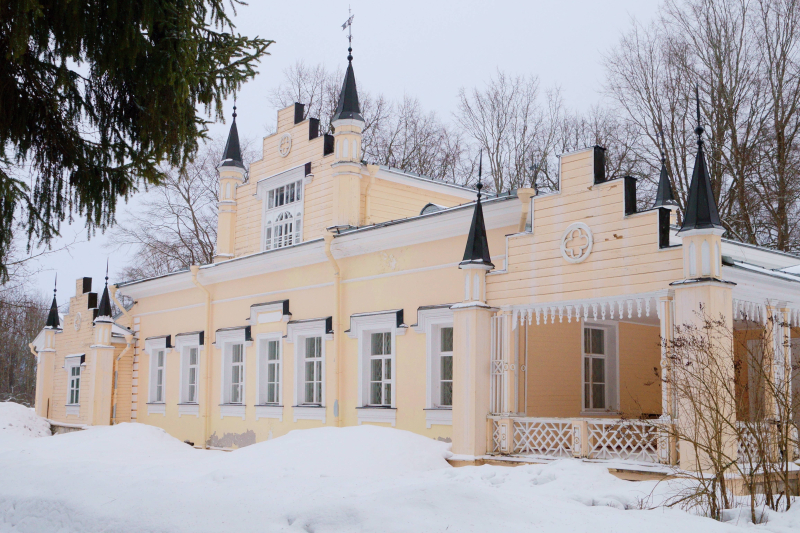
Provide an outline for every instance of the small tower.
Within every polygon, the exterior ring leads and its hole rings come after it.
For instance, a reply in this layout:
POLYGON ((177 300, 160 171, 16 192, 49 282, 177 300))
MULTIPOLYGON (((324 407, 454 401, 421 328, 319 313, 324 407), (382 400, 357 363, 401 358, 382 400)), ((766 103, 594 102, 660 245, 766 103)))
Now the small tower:
POLYGON ((234 258, 235 250, 235 234, 237 211, 236 191, 238 186, 245 182, 246 172, 241 153, 236 118, 236 106, 234 105, 232 115, 233 119, 223 154, 223 158, 218 167, 220 185, 219 189, 218 206, 219 211, 216 252, 214 256, 214 263, 234 258))
POLYGON ((485 274, 494 268, 490 255, 481 202, 481 191, 483 187, 481 182, 482 168, 482 153, 479 165, 479 181, 477 185, 477 199, 474 210, 463 259, 459 264, 459 268, 465 271, 465 289, 464 302, 485 302, 486 298, 485 285, 485 274))
POLYGON ((469 231, 464 256, 458 267, 464 272, 464 301, 452 306, 454 340, 452 426, 453 453, 468 459, 480 457, 486 454, 487 432, 486 420, 489 413, 489 391, 492 344, 492 319, 497 310, 486 304, 486 273, 494 268, 490 256, 481 201, 481 185, 482 156, 481 158, 477 198, 469 231))
POLYGON ((37 415, 46 418, 50 416, 53 374, 55 368, 56 340, 56 334, 61 332, 61 323, 59 315, 56 295, 57 291, 57 276, 54 288, 54 294, 44 330, 43 348, 37 351, 36 372, 36 386, 35 407, 37 415))
POLYGON ((361 175, 362 143, 362 134, 365 122, 361 115, 352 60, 352 46, 348 46, 348 63, 336 110, 331 123, 335 130, 334 141, 334 205, 332 226, 358 226, 360 218, 361 175))
POLYGON ((719 278, 721 274, 721 237, 724 232, 711 184, 705 157, 702 135, 704 130, 700 123, 700 115, 699 96, 697 96, 697 118, 698 124, 695 131, 698 137, 698 148, 682 226, 679 231, 684 249, 684 275, 685 279, 708 278, 719 278))
POLYGON ((110 425, 112 414, 114 371, 114 348, 111 342, 113 323, 112 309, 108 283, 108 264, 104 290, 94 320, 94 338, 91 347, 91 354, 87 361, 88 376, 83 380, 91 383, 90 394, 91 399, 88 414, 88 420, 91 425, 110 425))

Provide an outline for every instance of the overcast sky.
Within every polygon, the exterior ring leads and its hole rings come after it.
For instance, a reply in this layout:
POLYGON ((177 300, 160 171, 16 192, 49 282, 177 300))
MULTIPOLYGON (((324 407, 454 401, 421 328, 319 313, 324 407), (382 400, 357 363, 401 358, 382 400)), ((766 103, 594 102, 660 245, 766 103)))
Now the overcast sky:
MULTIPOLYGON (((280 82, 283 70, 300 60, 312 65, 322 63, 331 68, 346 66, 347 38, 340 25, 348 18, 348 4, 355 15, 353 29, 354 66, 359 88, 397 100, 405 93, 418 97, 424 108, 449 121, 456 108, 458 89, 482 85, 499 68, 509 73, 538 75, 542 88, 561 86, 566 106, 583 110, 602 100, 603 56, 629 26, 632 18, 645 22, 653 18, 660 2, 653 0, 544 0, 535 1, 407 0, 400 2, 321 0, 301 0, 278 2, 251 0, 249 6, 240 6, 234 19, 240 33, 274 40, 256 78, 246 85, 238 96, 238 122, 240 135, 253 138, 262 137, 275 119, 276 110, 266 100, 271 89, 280 82)), ((104 275, 106 258, 110 257, 111 281, 126 262, 133 259, 128 251, 114 251, 104 247, 106 236, 98 235, 88 241, 71 246, 70 250, 48 256, 40 265, 45 269, 36 277, 35 284, 50 293, 56 269, 60 280, 59 303, 64 303, 73 295, 75 278, 94 276, 96 291, 104 275)), ((86 237, 82 221, 62 229, 63 238, 54 242, 54 247, 86 237)), ((147 198, 143 193, 129 204, 120 206, 117 217, 124 220, 126 211, 147 198)), ((229 124, 214 124, 211 135, 226 136, 229 124)))

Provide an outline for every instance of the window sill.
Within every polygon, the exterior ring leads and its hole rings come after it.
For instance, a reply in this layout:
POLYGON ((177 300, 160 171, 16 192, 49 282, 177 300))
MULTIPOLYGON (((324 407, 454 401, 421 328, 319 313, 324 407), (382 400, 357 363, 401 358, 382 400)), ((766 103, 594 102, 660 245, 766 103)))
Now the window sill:
POLYGON ((165 403, 147 403, 148 411, 148 415, 157 414, 165 415, 165 403))
POLYGON ((584 417, 605 418, 612 417, 617 418, 622 416, 622 413, 618 411, 581 411, 579 416, 584 417))
POLYGON ((393 428, 396 424, 396 416, 397 408, 374 406, 365 406, 363 407, 357 408, 358 424, 360 425, 365 422, 370 423, 390 423, 393 428))
POLYGON ((282 422, 283 420, 283 406, 274 404, 266 404, 262 405, 255 405, 256 416, 256 420, 259 420, 261 418, 273 419, 277 419, 282 422))
POLYGON ((179 417, 185 415, 189 416, 193 415, 199 418, 199 404, 195 403, 179 403, 178 406, 178 413, 179 417))
POLYGON ((293 406, 293 416, 294 422, 301 420, 314 420, 321 421, 324 425, 326 422, 326 408, 323 406, 306 406, 301 405, 297 406, 293 406))
POLYGON ((80 405, 78 404, 72 404, 70 405, 66 405, 66 415, 69 416, 76 416, 76 417, 80 415, 80 405))
POLYGON ((239 417, 243 420, 245 420, 246 414, 246 406, 243 404, 220 404, 220 417, 221 419, 227 416, 230 417, 239 417))
POLYGON ((426 423, 427 428, 430 429, 432 425, 447 425, 452 426, 452 408, 428 408, 430 409, 425 409, 426 423))

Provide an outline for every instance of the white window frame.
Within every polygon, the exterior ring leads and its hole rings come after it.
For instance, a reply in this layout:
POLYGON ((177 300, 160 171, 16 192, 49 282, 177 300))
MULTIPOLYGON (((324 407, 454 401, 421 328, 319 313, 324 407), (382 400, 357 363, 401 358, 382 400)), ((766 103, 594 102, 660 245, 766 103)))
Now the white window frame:
POLYGON ((148 355, 148 376, 147 397, 148 415, 153 414, 166 414, 167 370, 167 355, 171 348, 167 346, 168 335, 145 340, 145 351, 148 355), (164 351, 164 363, 162 379, 162 401, 155 401, 156 395, 156 358, 159 351, 164 351))
POLYGON ((303 239, 305 191, 305 164, 271 177, 260 180, 257 184, 257 194, 262 201, 261 250, 273 250, 300 243, 303 239), (276 194, 281 187, 288 187, 294 185, 294 198, 293 202, 271 207, 269 205, 270 193, 276 194), (292 230, 288 240, 282 237, 281 245, 276 247, 276 228, 287 226, 286 213, 291 217, 292 230), (279 222, 278 217, 284 217, 279 222))
POLYGON ((590 321, 582 320, 581 335, 580 341, 581 347, 580 369, 581 375, 581 415, 619 413, 619 330, 617 322, 609 321, 590 321), (585 373, 585 359, 587 355, 585 351, 585 334, 586 329, 600 329, 604 331, 604 347, 605 353, 603 357, 605 361, 604 365, 605 375, 605 408, 586 408, 585 385, 587 377, 585 373))
POLYGON ((295 423, 299 420, 317 420, 325 424, 327 417, 327 396, 326 349, 327 341, 333 340, 333 334, 327 332, 327 320, 323 318, 288 323, 286 342, 292 343, 294 347, 294 369, 293 416, 295 423), (321 405, 311 405, 303 403, 304 397, 305 374, 304 370, 305 348, 305 340, 309 337, 321 337, 321 343, 322 375, 321 398, 321 405))
POLYGON ((283 349, 282 336, 280 332, 275 332, 258 335, 256 340, 257 346, 257 380, 258 384, 257 397, 257 405, 265 405, 282 406, 282 401, 284 389, 283 370, 283 349), (277 370, 276 374, 277 380, 277 395, 274 401, 269 402, 269 372, 271 366, 276 366, 277 370), (269 347, 270 343, 277 343, 277 360, 269 360, 269 347))
POLYGON ((179 354, 180 360, 180 372, 178 412, 179 416, 188 415, 199 416, 199 409, 201 386, 202 381, 201 377, 202 358, 204 346, 200 344, 200 332, 191 334, 180 334, 175 336, 175 351, 179 354), (194 401, 189 401, 188 395, 190 364, 189 366, 190 350, 197 349, 195 396, 194 401))
POLYGON ((397 338, 405 333, 407 327, 397 327, 399 309, 374 313, 367 313, 352 315, 350 321, 350 329, 347 336, 358 339, 358 389, 357 410, 359 425, 363 422, 379 422, 396 424, 397 392, 398 382, 396 378, 398 369, 397 360, 398 349, 397 338), (373 405, 369 403, 370 397, 371 345, 371 333, 382 333, 387 332, 391 334, 391 340, 392 352, 390 357, 392 370, 391 387, 391 399, 388 405, 373 405))
POLYGON ((215 346, 222 351, 220 374, 220 418, 228 416, 246 419, 247 393, 247 366, 248 348, 253 344, 252 340, 246 340, 246 328, 237 328, 228 330, 220 330, 216 331, 215 346), (232 376, 232 358, 234 345, 242 345, 242 360, 241 364, 242 376, 240 393, 241 401, 236 403, 231 402, 232 376))
POLYGON ((440 332, 442 327, 454 327, 454 318, 451 304, 442 305, 419 309, 417 313, 417 324, 412 326, 415 332, 426 335, 426 402, 425 406, 426 424, 428 430, 434 425, 452 425, 452 407, 439 406, 440 390, 439 386, 440 368, 440 332))
POLYGON ((81 364, 81 358, 86 354, 74 354, 65 356, 64 367, 67 373, 67 383, 66 412, 67 416, 79 416, 80 412, 80 401, 81 385, 85 363, 81 364), (73 379, 72 372, 76 367, 79 373, 78 378, 78 402, 71 402, 71 394, 73 390, 72 385, 73 379))
POLYGON ((325 376, 324 353, 324 340, 322 336, 316 335, 310 335, 301 338, 299 342, 299 372, 300 374, 297 405, 317 406, 318 407, 324 406, 325 401, 324 392, 325 376), (315 356, 310 358, 308 355, 310 345, 319 348, 317 356, 314 348, 315 356), (307 388, 310 383, 312 386, 312 400, 308 399, 307 388), (313 376, 309 376, 307 370, 310 363, 313 369, 313 376))
POLYGON ((365 362, 367 374, 367 386, 365 407, 392 407, 394 403, 394 382, 395 370, 394 366, 395 356, 395 341, 393 333, 390 329, 365 332, 365 343, 368 343, 366 357, 370 360, 365 362), (377 383, 381 394, 380 403, 374 401, 373 392, 377 383), (378 380, 374 380, 373 370, 377 362, 380 366, 381 376, 378 380), (374 342, 377 338, 381 353, 373 353, 374 342), (389 340, 390 346, 389 354, 385 351, 387 338, 389 340), (386 394, 387 386, 390 392, 389 404, 386 401, 386 394))

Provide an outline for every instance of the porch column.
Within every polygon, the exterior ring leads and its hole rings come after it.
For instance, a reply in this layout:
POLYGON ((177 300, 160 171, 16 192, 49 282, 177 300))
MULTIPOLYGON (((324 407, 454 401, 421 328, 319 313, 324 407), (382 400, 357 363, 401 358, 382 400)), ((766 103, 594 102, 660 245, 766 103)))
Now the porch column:
POLYGON ((37 357, 36 376, 35 411, 38 416, 46 418, 50 418, 51 407, 53 388, 53 377, 55 362, 55 330, 46 328, 44 332, 44 348, 38 351, 37 357))
POLYGON ((791 416, 791 352, 790 327, 788 327, 788 319, 790 310, 779 306, 767 305, 766 348, 763 359, 765 371, 769 377, 769 381, 765 383, 764 392, 765 412, 769 425, 771 436, 770 456, 773 461, 779 461, 780 439, 779 428, 786 427, 786 423, 791 416))
POLYGON ((661 351, 660 365, 661 363, 662 411, 661 420, 665 427, 660 433, 658 442, 659 452, 659 462, 666 464, 677 464, 677 440, 671 428, 678 416, 676 400, 674 388, 671 382, 672 375, 668 350, 674 338, 674 301, 672 296, 661 296, 659 300, 661 351))
POLYGON ((457 460, 472 461, 486 454, 487 450, 489 403, 491 336, 492 319, 495 309, 479 302, 472 302, 453 306, 454 326, 454 341, 452 427, 453 450, 457 460))

